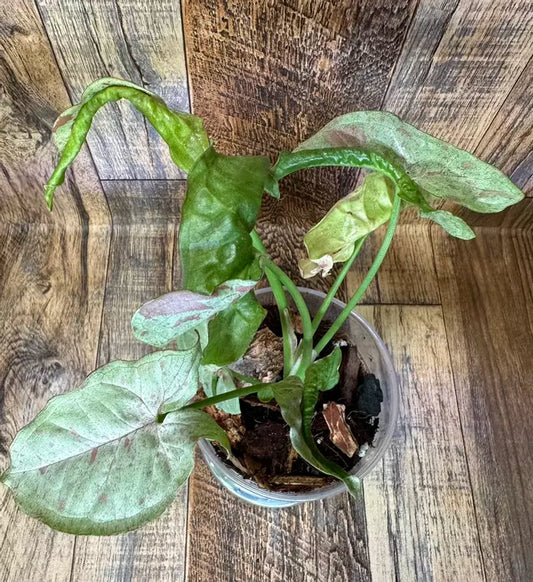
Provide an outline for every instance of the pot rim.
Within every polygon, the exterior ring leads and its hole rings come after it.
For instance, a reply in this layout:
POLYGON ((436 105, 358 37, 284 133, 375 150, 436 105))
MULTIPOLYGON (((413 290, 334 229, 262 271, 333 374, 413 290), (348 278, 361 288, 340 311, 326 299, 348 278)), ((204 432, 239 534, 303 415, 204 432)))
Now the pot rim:
MULTIPOLYGON (((221 480, 216 473, 221 472, 225 478, 244 493, 258 498, 257 503, 279 502, 284 505, 290 505, 327 498, 346 491, 346 487, 342 481, 337 481, 324 487, 304 492, 280 492, 272 491, 262 488, 251 478, 246 478, 228 465, 220 458, 209 441, 202 439, 198 443, 205 461, 210 468, 215 470, 215 476, 221 480)), ((395 369, 390 355, 383 340, 366 320, 354 311, 351 311, 349 318, 355 319, 362 326, 372 339, 375 344, 389 376, 389 384, 387 388, 389 405, 389 421, 381 434, 378 445, 371 448, 372 460, 367 463, 358 462, 351 472, 362 480, 382 459, 392 440, 399 413, 399 386, 398 375, 395 369)), ((303 287, 297 287, 303 295, 311 295, 322 299, 327 296, 323 292, 303 287)), ((270 286, 255 290, 256 297, 271 292, 270 286)), ((342 309, 346 304, 335 298, 331 303, 342 309)))

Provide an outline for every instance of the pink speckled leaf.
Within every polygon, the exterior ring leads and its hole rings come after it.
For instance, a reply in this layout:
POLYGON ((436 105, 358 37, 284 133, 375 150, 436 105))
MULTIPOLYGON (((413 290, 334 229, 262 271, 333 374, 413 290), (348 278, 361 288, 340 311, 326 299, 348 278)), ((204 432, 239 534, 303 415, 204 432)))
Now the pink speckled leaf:
POLYGON ((19 432, 10 449, 11 464, 1 480, 10 488, 23 511, 56 529, 70 533, 100 535, 114 534, 136 528, 161 514, 174 498, 179 487, 185 483, 193 468, 193 449, 198 438, 210 438, 229 448, 225 432, 205 413, 195 410, 177 410, 167 415, 163 422, 158 422, 158 414, 164 404, 172 403, 174 409, 187 404, 197 391, 198 379, 199 348, 197 344, 190 350, 157 352, 149 355, 136 362, 115 361, 99 369, 89 376, 79 389, 51 399, 45 409, 28 425, 19 432))
POLYGON ((134 315, 132 321, 132 329, 136 338, 144 342, 157 347, 164 347, 190 330, 195 329, 218 313, 223 311, 247 294, 257 283, 251 280, 232 280, 219 285, 210 296, 185 290, 168 293, 144 304, 134 315))

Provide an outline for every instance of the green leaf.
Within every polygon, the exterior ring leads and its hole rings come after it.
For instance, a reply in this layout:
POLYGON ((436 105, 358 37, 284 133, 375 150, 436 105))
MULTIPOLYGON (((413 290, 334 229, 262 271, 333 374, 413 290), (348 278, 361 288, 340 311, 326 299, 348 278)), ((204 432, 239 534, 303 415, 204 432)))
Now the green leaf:
POLYGON ((55 188, 63 183, 66 171, 78 154, 85 140, 95 114, 105 104, 122 99, 128 100, 147 118, 169 147, 171 157, 175 164, 187 172, 191 170, 197 160, 210 145, 201 118, 186 113, 170 110, 162 100, 153 93, 128 81, 111 78, 102 78, 89 85, 84 92, 80 103, 68 109, 61 114, 54 125, 54 139, 61 155, 60 160, 45 188, 45 199, 50 209, 52 209, 55 188))
POLYGON ((477 212, 497 212, 523 199, 523 193, 500 171, 469 153, 431 136, 404 122, 391 113, 378 111, 362 111, 337 117, 316 134, 299 146, 298 151, 323 148, 354 148, 379 155, 405 171, 418 187, 428 203, 432 197, 451 200, 477 212))
POLYGON ((244 280, 230 280, 218 286, 210 296, 185 290, 168 293, 146 303, 135 313, 132 319, 132 328, 134 336, 141 341, 160 348, 164 347, 184 334, 197 327, 217 314, 225 310, 244 296, 256 285, 256 281, 244 280))
POLYGON ((261 275, 250 235, 258 216, 264 186, 268 176, 269 160, 264 157, 231 157, 220 155, 210 148, 198 161, 189 175, 186 199, 183 207, 179 241, 184 288, 209 295, 220 284, 232 279, 259 279, 261 275))
POLYGON ((11 464, 1 479, 13 492, 17 502, 24 511, 56 529, 70 533, 103 535, 114 534, 136 528, 161 514, 175 497, 178 488, 185 483, 193 467, 193 450, 196 440, 203 437, 218 441, 229 450, 226 433, 206 414, 196 410, 178 410, 167 415, 162 423, 157 421, 159 411, 165 403, 173 402, 177 407, 187 404, 197 391, 199 350, 195 348, 184 352, 156 352, 136 362, 115 361, 97 370, 89 376, 79 389, 51 399, 44 410, 15 437, 10 450, 11 464))
POLYGON ((426 218, 431 220, 438 224, 443 228, 451 235, 459 239, 468 240, 475 238, 475 234, 465 221, 445 210, 434 210, 430 212, 426 212, 420 211, 419 213, 422 218, 426 218))
POLYGON ((209 341, 203 353, 202 364, 214 364, 221 366, 231 364, 243 356, 247 349, 266 314, 266 310, 259 304, 253 292, 250 292, 237 302, 215 316, 208 324, 208 331, 209 341))
POLYGON ((317 391, 318 398, 318 391, 326 391, 331 389, 336 386, 339 381, 339 369, 342 358, 342 353, 339 347, 335 347, 333 351, 325 357, 316 361, 307 369, 305 374, 304 389, 305 392, 312 389, 317 391))
MULTIPOLYGON (((226 368, 213 365, 200 365, 200 381, 204 389, 206 396, 210 397, 229 392, 237 389, 232 373, 226 368)), ((216 404, 216 406, 227 413, 236 415, 241 413, 239 399, 236 398, 216 404)))
POLYGON ((304 386, 300 378, 290 376, 284 380, 272 385, 274 396, 280 407, 282 416, 289 426, 291 442, 294 448, 302 458, 319 470, 342 480, 352 496, 357 497, 360 491, 360 482, 358 478, 350 474, 336 464, 325 458, 317 447, 312 436, 304 431, 303 421, 302 402, 304 391, 304 386))
POLYGON ((392 182, 384 176, 378 173, 370 173, 364 180, 361 186, 351 193, 337 202, 329 211, 320 222, 308 231, 304 238, 304 242, 308 252, 309 260, 305 259, 299 262, 300 269, 304 278, 310 278, 322 270, 323 276, 327 275, 335 262, 343 262, 349 259, 358 240, 376 229, 390 219, 395 188, 392 182))

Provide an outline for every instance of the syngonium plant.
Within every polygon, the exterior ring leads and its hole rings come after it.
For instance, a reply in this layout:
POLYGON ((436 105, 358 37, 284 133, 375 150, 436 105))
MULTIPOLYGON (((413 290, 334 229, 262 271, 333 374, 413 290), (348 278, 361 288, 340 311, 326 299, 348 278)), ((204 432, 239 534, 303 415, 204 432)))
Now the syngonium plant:
POLYGON ((338 347, 325 357, 320 356, 371 283, 388 250, 402 209, 415 206, 421 217, 433 220, 456 238, 471 239, 476 235, 462 219, 433 205, 447 199, 479 213, 499 212, 524 196, 501 172, 470 154, 426 134, 389 113, 377 111, 356 112, 337 117, 293 152, 283 152, 272 166, 267 156, 223 156, 212 146, 199 117, 171 110, 156 94, 123 80, 106 78, 89 85, 80 102, 60 115, 54 127, 54 137, 61 157, 45 189, 45 199, 51 210, 55 191, 80 150, 96 113, 104 104, 124 98, 136 107, 151 123, 169 147, 171 158, 188 176, 187 195, 182 209, 179 242, 183 288, 143 304, 131 319, 134 337, 159 349, 137 361, 113 361, 91 373, 80 388, 51 399, 42 412, 16 435, 10 450, 10 465, 0 479, 10 488, 22 510, 58 530, 78 534, 114 534, 133 529, 157 517, 170 504, 193 470, 193 448, 200 437, 218 442, 230 454, 230 443, 224 430, 202 409, 215 404, 232 414, 239 413, 239 398, 256 392, 261 400, 275 399, 288 426, 293 447, 308 462, 322 472, 342 480, 352 495, 359 494, 359 480, 320 454, 311 432, 311 422, 320 391, 332 389, 338 381, 341 355, 338 347), (255 228, 263 193, 279 198, 279 180, 297 171, 320 166, 344 166, 370 170, 360 186, 338 202, 303 238, 309 256, 299 263, 303 277, 326 276, 335 263, 344 264, 313 320, 302 296, 292 280, 271 260, 255 228), (278 306, 283 335, 283 380, 268 385, 238 373, 231 368, 245 353, 266 314, 252 291, 264 274, 267 278, 278 306), (314 340, 315 332, 368 235, 388 222, 382 245, 361 285, 319 341, 314 340), (302 320, 303 336, 298 343, 289 312, 286 291, 293 300, 302 320), (208 397, 198 399, 199 386, 208 397))

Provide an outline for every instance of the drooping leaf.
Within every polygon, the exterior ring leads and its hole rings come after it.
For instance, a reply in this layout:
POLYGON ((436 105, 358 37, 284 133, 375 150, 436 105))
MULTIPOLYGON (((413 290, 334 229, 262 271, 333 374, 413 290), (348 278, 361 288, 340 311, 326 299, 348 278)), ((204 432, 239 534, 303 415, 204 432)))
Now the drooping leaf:
POLYGON ((229 365, 243 356, 265 316, 266 312, 258 302, 252 291, 238 301, 215 316, 208 324, 208 331, 209 341, 203 353, 202 364, 215 364, 219 366, 229 365))
POLYGON ((350 257, 358 240, 376 229, 390 219, 395 189, 393 183, 386 177, 378 173, 368 174, 360 187, 336 203, 318 224, 311 228, 304 237, 304 242, 308 252, 309 260, 305 259, 299 262, 300 269, 304 278, 312 277, 322 270, 323 276, 327 275, 335 262, 344 262, 350 257))
POLYGON ((146 303, 139 308, 132 318, 132 329, 136 339, 157 347, 164 347, 190 330, 194 329, 220 312, 224 312, 227 308, 247 294, 256 285, 256 281, 244 280, 230 280, 218 286, 210 296, 185 290, 168 293, 146 303))
POLYGON ((110 78, 102 78, 89 85, 84 92, 80 103, 68 109, 61 114, 54 125, 54 139, 61 155, 60 160, 45 188, 45 199, 50 209, 52 209, 55 188, 63 183, 66 170, 75 159, 81 148, 97 111, 105 104, 122 99, 126 99, 145 116, 168 145, 173 162, 188 173, 196 161, 210 145, 201 119, 190 114, 169 109, 160 97, 145 89, 125 80, 110 78))
POLYGON ((392 113, 377 111, 361 111, 340 116, 334 119, 316 134, 299 146, 298 150, 325 148, 354 148, 378 154, 404 170, 413 181, 428 202, 433 198, 450 200, 478 212, 497 212, 523 199, 523 194, 502 172, 467 152, 429 135, 402 121, 392 113))
POLYGON ((465 240, 469 240, 475 238, 475 234, 468 224, 459 217, 454 215, 447 211, 443 210, 434 210, 430 212, 419 211, 420 216, 431 220, 438 224, 448 232, 451 236, 465 240))
POLYGON ((99 369, 89 376, 79 389, 51 399, 44 410, 15 437, 10 450, 11 464, 1 479, 13 492, 17 502, 24 511, 56 529, 70 533, 102 535, 113 534, 136 528, 161 514, 175 497, 178 488, 185 483, 193 467, 193 448, 197 439, 202 437, 216 440, 229 449, 226 433, 207 415, 197 410, 178 410, 167 415, 162 423, 157 421, 161 405, 172 402, 177 406, 184 406, 197 391, 199 349, 195 348, 182 352, 156 352, 136 362, 115 361, 99 369))
POLYGON ((211 147, 196 164, 188 177, 188 185, 180 229, 179 244, 184 287, 192 291, 209 294, 220 284, 232 279, 259 279, 261 274, 250 235, 258 216, 264 186, 268 175, 269 159, 264 157, 234 157, 220 155, 211 147))
POLYGON ((304 386, 300 378, 290 376, 279 383, 272 384, 272 390, 275 398, 280 407, 283 418, 290 428, 290 437, 292 445, 299 455, 316 468, 325 473, 341 479, 352 496, 358 496, 360 489, 360 482, 358 478, 350 474, 336 464, 324 457, 315 444, 313 437, 305 434, 303 425, 302 402, 304 386))

